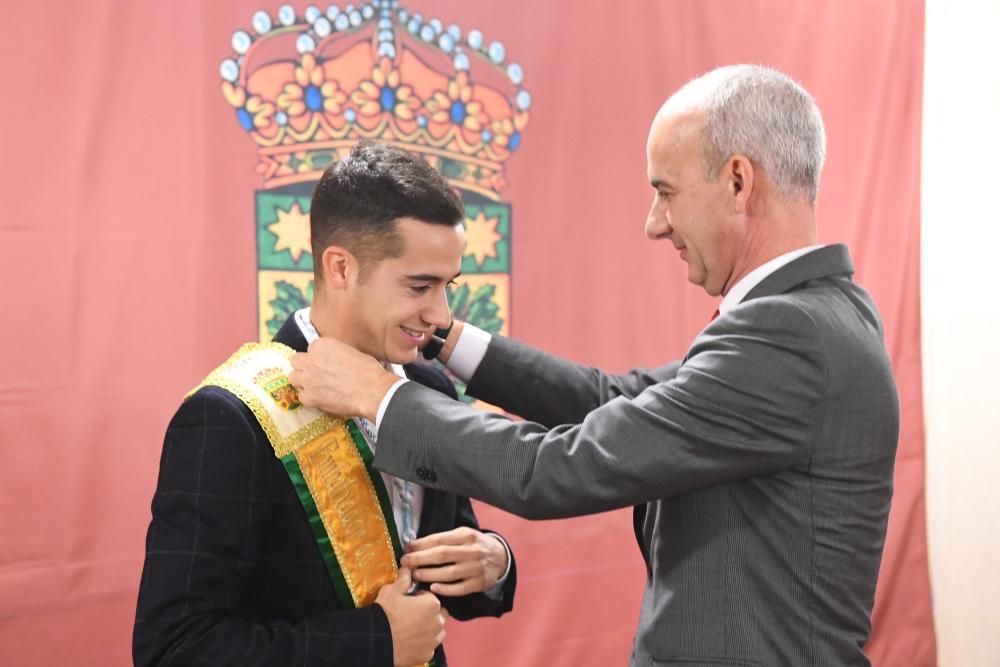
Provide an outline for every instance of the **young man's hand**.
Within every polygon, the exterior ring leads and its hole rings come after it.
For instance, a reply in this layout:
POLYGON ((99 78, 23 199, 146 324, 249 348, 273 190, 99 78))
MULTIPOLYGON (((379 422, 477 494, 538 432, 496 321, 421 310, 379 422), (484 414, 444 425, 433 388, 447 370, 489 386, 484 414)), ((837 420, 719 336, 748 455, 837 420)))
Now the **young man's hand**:
POLYGON ((402 560, 402 565, 411 569, 414 577, 418 582, 431 584, 430 591, 443 596, 461 596, 485 591, 493 587, 508 569, 508 550, 497 536, 467 527, 460 527, 455 529, 426 536, 409 542, 402 560))
POLYGON ((410 667, 428 662, 433 656, 434 650, 443 642, 445 635, 444 625, 448 615, 435 595, 427 591, 420 591, 412 595, 408 594, 412 584, 410 572, 408 568, 401 568, 396 581, 381 588, 374 602, 381 606, 389 621, 393 647, 393 659, 395 667, 410 667))

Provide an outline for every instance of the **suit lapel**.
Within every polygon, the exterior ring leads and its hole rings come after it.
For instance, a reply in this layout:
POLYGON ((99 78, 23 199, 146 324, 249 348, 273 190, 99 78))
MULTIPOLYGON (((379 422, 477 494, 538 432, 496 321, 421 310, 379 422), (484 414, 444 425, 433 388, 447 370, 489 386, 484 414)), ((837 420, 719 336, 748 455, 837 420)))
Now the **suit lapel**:
POLYGON ((298 352, 306 352, 308 347, 304 336, 295 320, 294 314, 287 318, 285 322, 273 338, 274 342, 285 344, 298 352))

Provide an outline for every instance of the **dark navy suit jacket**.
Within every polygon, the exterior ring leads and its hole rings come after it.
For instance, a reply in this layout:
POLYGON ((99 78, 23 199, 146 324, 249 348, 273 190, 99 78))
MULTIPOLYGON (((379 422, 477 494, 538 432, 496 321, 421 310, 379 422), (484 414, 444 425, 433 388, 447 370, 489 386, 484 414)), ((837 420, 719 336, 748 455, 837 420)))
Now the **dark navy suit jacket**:
MULTIPOLYGON (((391 629, 382 608, 374 604, 362 609, 342 608, 302 507, 284 469, 251 411, 238 398, 218 387, 204 387, 185 400, 173 418, 166 433, 147 541, 133 640, 135 665, 157 665, 392 666, 391 629)), ((421 536, 465 526, 479 528, 468 498, 427 488, 419 527, 421 536)), ((481 616, 499 616, 512 608, 516 577, 513 561, 499 601, 482 594, 440 599, 451 615, 460 620, 481 616)), ((428 366, 413 364, 404 367, 409 378, 455 398, 455 389, 442 372, 428 366)), ((274 339, 302 352, 308 346, 293 318, 288 319, 274 339)), ((446 664, 440 646, 435 657, 439 665, 446 664)))

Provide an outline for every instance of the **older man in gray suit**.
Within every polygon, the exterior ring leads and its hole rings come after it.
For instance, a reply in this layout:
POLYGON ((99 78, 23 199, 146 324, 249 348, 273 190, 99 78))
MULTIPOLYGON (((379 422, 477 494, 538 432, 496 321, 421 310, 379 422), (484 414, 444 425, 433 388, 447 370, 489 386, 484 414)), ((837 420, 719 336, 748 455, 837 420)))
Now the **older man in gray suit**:
POLYGON ((821 115, 808 93, 783 74, 755 66, 719 68, 689 83, 665 103, 652 123, 647 144, 648 178, 656 193, 645 227, 650 239, 669 241, 688 265, 688 279, 722 298, 719 315, 698 335, 682 361, 618 376, 586 368, 455 322, 440 357, 469 380, 469 393, 526 418, 521 423, 456 404, 414 383, 405 383, 353 350, 323 339, 294 361, 301 401, 341 414, 359 414, 377 421, 380 442, 374 465, 391 474, 482 500, 528 518, 566 517, 637 505, 637 531, 649 574, 631 661, 633 665, 741 666, 868 665, 862 649, 870 634, 870 618, 890 504, 898 424, 897 395, 878 312, 867 292, 852 281, 853 267, 845 246, 816 246, 815 203, 826 144, 821 115))

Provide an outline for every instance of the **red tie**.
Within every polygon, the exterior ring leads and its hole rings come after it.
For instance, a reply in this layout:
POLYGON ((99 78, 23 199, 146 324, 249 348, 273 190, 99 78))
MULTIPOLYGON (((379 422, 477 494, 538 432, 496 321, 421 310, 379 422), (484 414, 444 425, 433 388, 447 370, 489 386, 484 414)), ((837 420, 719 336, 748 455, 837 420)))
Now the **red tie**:
POLYGON ((716 309, 712 316, 710 321, 714 321, 715 319, 719 317, 720 313, 721 312, 717 309, 716 309))

